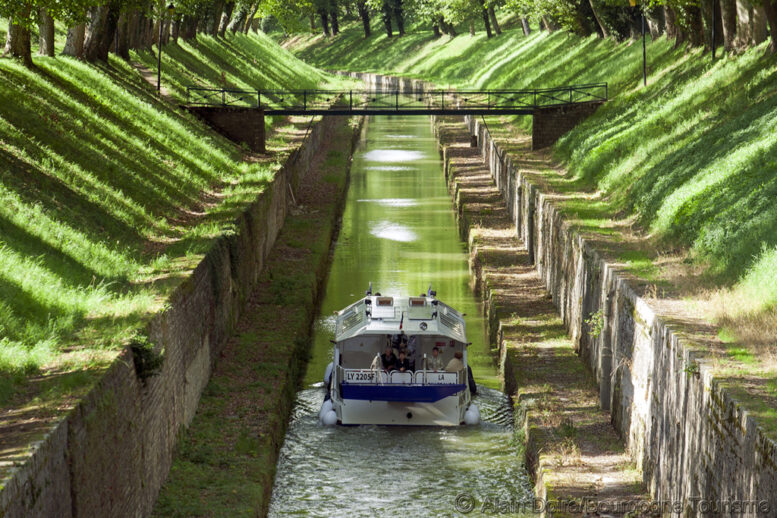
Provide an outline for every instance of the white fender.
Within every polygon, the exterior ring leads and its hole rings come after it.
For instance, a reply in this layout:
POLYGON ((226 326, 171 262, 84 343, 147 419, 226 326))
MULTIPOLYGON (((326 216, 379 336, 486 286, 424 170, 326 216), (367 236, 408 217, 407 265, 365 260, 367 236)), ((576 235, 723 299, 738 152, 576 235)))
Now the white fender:
POLYGON ((328 412, 324 414, 322 421, 325 426, 333 426, 337 424, 337 415, 335 411, 336 410, 329 410, 328 412))
POLYGON ((324 382, 325 386, 328 385, 331 378, 332 372, 334 367, 333 362, 330 362, 327 366, 325 371, 324 378, 324 382))
POLYGON ((331 400, 326 400, 322 405, 319 414, 320 419, 323 421, 324 417, 328 412, 333 410, 333 405, 331 400))
POLYGON ((470 425, 475 425, 479 424, 480 420, 480 414, 479 410, 477 406, 473 404, 466 411, 464 416, 464 420, 465 424, 470 425))

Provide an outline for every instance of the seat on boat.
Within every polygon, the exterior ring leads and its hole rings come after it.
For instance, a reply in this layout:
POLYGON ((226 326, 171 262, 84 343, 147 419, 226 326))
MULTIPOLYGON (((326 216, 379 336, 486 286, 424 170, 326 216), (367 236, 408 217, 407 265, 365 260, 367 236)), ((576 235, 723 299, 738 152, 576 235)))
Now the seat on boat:
POLYGON ((409 372, 392 371, 390 374, 390 379, 392 384, 412 384, 413 380, 413 373, 409 372))
POLYGON ((342 367, 350 369, 365 369, 370 368, 376 354, 365 351, 345 351, 341 356, 343 360, 342 367))

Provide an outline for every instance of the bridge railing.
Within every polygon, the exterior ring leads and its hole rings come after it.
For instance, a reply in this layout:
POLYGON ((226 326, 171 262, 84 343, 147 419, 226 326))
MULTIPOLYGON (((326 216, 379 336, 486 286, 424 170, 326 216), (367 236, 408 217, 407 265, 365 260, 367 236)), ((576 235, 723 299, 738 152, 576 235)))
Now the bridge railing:
POLYGON ((606 101, 608 94, 607 82, 554 88, 522 90, 417 90, 413 91, 393 90, 253 90, 219 89, 200 87, 187 87, 187 104, 196 106, 249 107, 264 108, 268 113, 289 111, 298 112, 318 112, 336 108, 357 113, 374 110, 387 111, 410 111, 445 110, 465 112, 469 110, 521 110, 594 101, 606 101))

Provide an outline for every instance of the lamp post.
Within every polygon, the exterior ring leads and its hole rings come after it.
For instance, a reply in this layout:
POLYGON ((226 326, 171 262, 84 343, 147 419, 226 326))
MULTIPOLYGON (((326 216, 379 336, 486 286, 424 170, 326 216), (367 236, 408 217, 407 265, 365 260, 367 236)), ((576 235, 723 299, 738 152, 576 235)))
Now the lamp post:
MULTIPOLYGON (((164 21, 165 21, 163 12, 159 14, 161 14, 159 24, 158 51, 157 84, 157 92, 161 94, 161 65, 162 43, 164 21)), ((172 18, 175 12, 175 7, 171 2, 167 7, 167 11, 171 18, 172 18)))
MULTIPOLYGON (((642 47, 643 53, 643 86, 646 86, 646 24, 644 10, 640 7, 641 19, 642 47)), ((633 7, 637 5, 637 0, 629 0, 630 5, 633 7)))

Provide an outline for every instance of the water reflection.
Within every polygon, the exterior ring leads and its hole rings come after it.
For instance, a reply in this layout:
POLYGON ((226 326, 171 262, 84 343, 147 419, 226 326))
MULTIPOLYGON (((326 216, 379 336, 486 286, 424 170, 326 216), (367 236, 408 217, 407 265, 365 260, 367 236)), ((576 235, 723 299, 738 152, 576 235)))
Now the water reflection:
POLYGON ((417 161, 425 158, 425 154, 419 151, 400 149, 376 149, 367 152, 363 155, 364 160, 376 162, 390 162, 394 163, 399 162, 404 162, 417 161))
POLYGON ((479 503, 489 497, 527 501, 531 496, 531 489, 526 482, 526 473, 519 459, 512 433, 512 414, 509 399, 501 392, 482 386, 474 401, 480 406, 483 421, 480 426, 449 429, 434 428, 361 426, 328 428, 319 425, 318 410, 323 400, 324 390, 320 385, 300 392, 281 454, 269 516, 451 516, 456 514, 455 501, 459 494, 471 494, 479 503))
POLYGON ((411 242, 417 240, 417 235, 406 226, 388 221, 382 221, 374 224, 370 231, 373 236, 383 239, 402 242, 411 242))
POLYGON ((300 393, 281 454, 270 509, 271 516, 301 515, 320 516, 450 516, 455 514, 454 499, 460 491, 518 499, 525 499, 532 493, 522 462, 513 443, 512 412, 509 400, 496 389, 500 385, 484 330, 480 306, 470 291, 466 248, 459 238, 429 121, 419 117, 379 117, 370 120, 353 162, 348 196, 319 319, 314 325, 314 342, 303 389, 300 393), (318 411, 325 392, 320 386, 323 373, 330 360, 334 320, 333 314, 363 295, 370 281, 382 294, 415 295, 425 292, 431 281, 440 298, 466 314, 470 363, 482 392, 477 398, 484 422, 478 427, 437 428, 364 426, 325 428, 318 424, 318 411))

